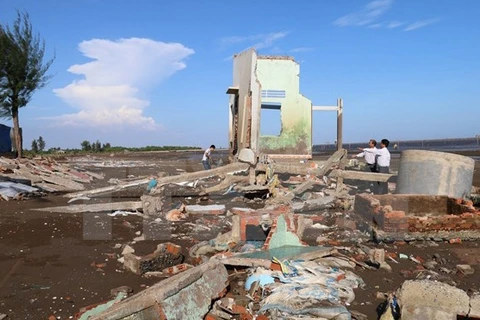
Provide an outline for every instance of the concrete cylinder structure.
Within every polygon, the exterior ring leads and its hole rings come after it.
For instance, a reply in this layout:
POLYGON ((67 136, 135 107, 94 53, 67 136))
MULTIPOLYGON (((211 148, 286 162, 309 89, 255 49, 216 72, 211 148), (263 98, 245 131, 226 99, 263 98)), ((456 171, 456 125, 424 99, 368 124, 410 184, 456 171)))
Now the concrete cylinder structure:
POLYGON ((416 194, 439 195, 444 195, 455 198, 462 198, 470 195, 472 186, 475 162, 472 158, 455 154, 442 152, 419 150, 407 150, 402 152, 401 156, 396 189, 396 193, 401 194, 416 194))

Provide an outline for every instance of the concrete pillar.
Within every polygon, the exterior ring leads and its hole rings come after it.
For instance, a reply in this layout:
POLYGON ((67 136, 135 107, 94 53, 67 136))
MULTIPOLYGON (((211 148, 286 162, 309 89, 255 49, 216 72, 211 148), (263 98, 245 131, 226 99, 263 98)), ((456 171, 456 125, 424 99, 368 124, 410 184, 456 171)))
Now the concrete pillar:
POLYGON ((455 198, 461 198, 470 196, 473 179, 474 168, 475 162, 472 158, 455 154, 441 152, 421 150, 407 150, 402 152, 396 189, 396 193, 401 194, 415 194, 444 195, 455 198))

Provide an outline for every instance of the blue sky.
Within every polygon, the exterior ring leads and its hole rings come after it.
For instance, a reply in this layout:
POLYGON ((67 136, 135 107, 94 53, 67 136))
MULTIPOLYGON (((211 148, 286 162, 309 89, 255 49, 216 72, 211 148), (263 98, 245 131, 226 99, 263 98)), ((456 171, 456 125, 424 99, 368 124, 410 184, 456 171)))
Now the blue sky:
MULTIPOLYGON (((344 98, 344 142, 362 142, 371 138, 396 140, 471 137, 479 134, 480 50, 478 43, 480 36, 480 0, 377 0, 373 1, 351 0, 301 0, 293 2, 278 0, 232 2, 216 0, 201 1, 117 0, 0 0, 0 22, 10 24, 16 16, 16 9, 28 11, 34 28, 46 41, 47 57, 57 56, 50 70, 54 76, 49 85, 36 93, 29 105, 20 111, 20 123, 24 131, 25 147, 29 148, 31 141, 41 135, 49 147, 79 148, 82 140, 107 142, 125 146, 165 145, 228 146, 228 97, 225 92, 232 82, 232 55, 254 45, 260 54, 291 55, 300 63, 300 90, 315 105, 334 105, 338 97, 344 98)), ((333 142, 336 135, 336 116, 334 112, 315 112, 313 133, 314 143, 333 142)), ((0 123, 11 125, 11 120, 2 119, 0 123)))

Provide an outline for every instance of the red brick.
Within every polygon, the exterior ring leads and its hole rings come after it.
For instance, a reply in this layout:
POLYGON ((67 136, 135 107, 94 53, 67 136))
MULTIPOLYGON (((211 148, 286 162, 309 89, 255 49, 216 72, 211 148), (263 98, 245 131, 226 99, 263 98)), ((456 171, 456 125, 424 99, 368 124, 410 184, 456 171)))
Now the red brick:
POLYGON ((358 254, 352 257, 354 258, 354 259, 358 261, 365 261, 367 257, 365 254, 358 254))
POLYGON ((341 243, 337 240, 328 240, 327 243, 332 246, 339 246, 341 243))
POLYGON ((469 200, 464 200, 464 205, 468 207, 473 207, 473 201, 469 200))
POLYGON ((462 223, 458 225, 459 229, 464 230, 468 230, 472 228, 473 226, 473 224, 471 223, 462 223))
POLYGON ((447 230, 455 230, 457 225, 454 223, 446 223, 442 225, 442 229, 447 230))
POLYGON ((461 219, 462 218, 458 215, 447 215, 443 216, 444 221, 445 220, 452 221, 460 221, 461 219))
POLYGON ((229 210, 234 214, 236 214, 241 216, 245 216, 252 215, 258 213, 257 211, 253 209, 243 208, 234 207, 229 210))
POLYGON ((187 270, 187 269, 191 267, 187 264, 183 263, 181 264, 166 268, 167 269, 162 270, 162 272, 167 274, 171 276, 182 272, 187 270))
POLYGON ((181 246, 176 245, 172 243, 168 242, 169 243, 165 243, 165 247, 167 253, 168 252, 172 254, 177 256, 181 254, 181 246))
POLYGON ((392 257, 390 258, 397 259, 398 257, 398 255, 396 253, 392 252, 385 252, 385 256, 392 257))
POLYGON ((237 305, 236 304, 232 306, 232 312, 236 314, 242 314, 247 313, 247 309, 243 306, 237 305))
POLYGON ((245 313, 240 315, 240 320, 253 320, 253 316, 248 313, 245 313))
POLYGON ((272 262, 270 266, 270 269, 274 271, 282 271, 282 269, 280 265, 281 264, 275 263, 272 262))
POLYGON ((384 215, 385 219, 399 218, 403 218, 402 219, 406 217, 404 211, 391 211, 389 212, 385 212, 384 215))
POLYGON ((335 224, 338 227, 344 229, 356 230, 357 229, 355 221, 346 219, 344 218, 337 218, 335 224))
POLYGON ((451 244, 458 244, 462 243, 462 240, 460 238, 456 238, 454 239, 450 239, 449 242, 451 244))
POLYGON ((441 230, 442 228, 442 224, 438 223, 437 224, 433 224, 426 227, 427 230, 441 230))

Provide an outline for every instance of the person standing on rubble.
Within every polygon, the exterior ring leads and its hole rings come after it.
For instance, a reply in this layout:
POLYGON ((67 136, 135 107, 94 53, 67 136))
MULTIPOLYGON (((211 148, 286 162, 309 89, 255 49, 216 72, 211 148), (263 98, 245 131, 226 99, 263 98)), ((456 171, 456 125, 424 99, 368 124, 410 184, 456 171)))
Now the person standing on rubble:
MULTIPOLYGON (((376 145, 377 143, 375 139, 370 139, 368 144, 368 148, 358 148, 361 152, 353 156, 353 158, 364 158, 366 163, 365 171, 370 172, 377 172, 377 165, 376 160, 377 150, 376 145)), ((365 188, 370 190, 371 192, 375 192, 374 188, 378 185, 372 181, 365 181, 365 188)))
MULTIPOLYGON (((388 149, 389 144, 389 140, 387 139, 382 139, 381 142, 380 146, 381 148, 377 150, 377 160, 378 172, 381 173, 389 173, 389 170, 391 157, 390 153, 388 149)), ((388 194, 388 182, 379 182, 378 185, 378 194, 388 194)))
POLYGON ((367 171, 373 172, 377 172, 376 159, 377 150, 376 145, 377 143, 375 139, 371 139, 368 144, 370 146, 367 148, 358 148, 361 152, 356 155, 352 156, 355 157, 360 158, 364 158, 367 165, 366 170, 367 171))
POLYGON ((215 150, 216 146, 212 144, 208 149, 206 149, 203 155, 202 159, 202 163, 205 170, 210 170, 211 168, 211 160, 212 162, 211 153, 215 150))

